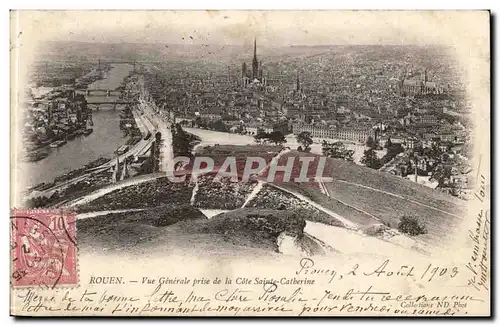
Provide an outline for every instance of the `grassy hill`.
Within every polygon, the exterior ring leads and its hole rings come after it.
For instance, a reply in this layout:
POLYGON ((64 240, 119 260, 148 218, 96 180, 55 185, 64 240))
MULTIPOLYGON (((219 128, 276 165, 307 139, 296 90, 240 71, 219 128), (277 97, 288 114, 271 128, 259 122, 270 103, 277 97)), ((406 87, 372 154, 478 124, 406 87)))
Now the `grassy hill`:
MULTIPOLYGON (((427 241, 439 241, 446 233, 463 220, 466 210, 465 202, 449 195, 390 174, 381 172, 342 160, 329 158, 325 167, 323 176, 333 178, 332 182, 325 183, 329 196, 324 194, 315 187, 310 187, 294 183, 282 183, 278 186, 301 194, 360 225, 367 225, 381 223, 396 228, 400 218, 404 215, 415 215, 422 219, 426 225, 429 234, 425 236, 427 241)), ((315 155, 296 152, 289 153, 282 158, 284 162, 289 155, 315 155)))
POLYGON ((169 253, 196 253, 203 256, 210 254, 227 256, 242 254, 273 255, 279 252, 278 238, 285 234, 293 238, 298 248, 310 253, 323 253, 324 251, 320 244, 304 234, 305 221, 299 212, 291 210, 251 209, 240 209, 218 215, 208 220, 200 211, 189 205, 170 205, 151 208, 138 212, 127 212, 115 213, 78 220, 78 239, 80 249, 86 252, 90 252, 97 247, 101 254, 123 251, 139 254, 155 252, 169 253))
MULTIPOLYGON (((452 196, 396 176, 337 159, 328 159, 322 176, 332 178, 331 182, 324 183, 327 193, 323 193, 317 182, 303 183, 285 182, 275 181, 264 186, 248 203, 247 207, 259 210, 274 209, 303 209, 302 216, 306 220, 341 226, 334 216, 330 216, 332 212, 353 223, 360 228, 377 224, 382 224, 396 229, 402 216, 411 215, 419 217, 426 226, 428 234, 416 236, 429 244, 435 244, 443 241, 464 218, 466 210, 466 203, 452 196), (331 211, 327 213, 311 206, 313 202, 331 211), (299 200, 294 194, 307 197, 299 200)), ((220 184, 204 177, 199 181, 197 189, 187 179, 185 183, 170 183, 165 176, 158 179, 113 191, 93 201, 76 208, 78 212, 84 212, 131 208, 149 208, 161 206, 190 205, 200 208, 223 209, 233 209, 241 207, 255 187, 255 181, 246 185, 246 189, 240 189, 243 185, 239 183, 220 184)), ((284 164, 289 156, 317 155, 291 151, 282 156, 280 164, 284 164)), ((298 176, 300 168, 295 167, 291 178, 298 176)), ((312 175, 316 173, 316 167, 311 163, 312 175)))

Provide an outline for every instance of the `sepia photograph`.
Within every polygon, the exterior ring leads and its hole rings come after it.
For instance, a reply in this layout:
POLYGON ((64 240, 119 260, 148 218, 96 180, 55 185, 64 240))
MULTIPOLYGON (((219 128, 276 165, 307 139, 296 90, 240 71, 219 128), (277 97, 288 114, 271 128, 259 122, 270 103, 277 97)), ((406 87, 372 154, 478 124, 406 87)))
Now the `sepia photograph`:
POLYGON ((15 316, 362 316, 419 317, 490 316, 490 11, 290 11, 46 10, 14 10, 10 12, 10 299, 10 313, 15 316))

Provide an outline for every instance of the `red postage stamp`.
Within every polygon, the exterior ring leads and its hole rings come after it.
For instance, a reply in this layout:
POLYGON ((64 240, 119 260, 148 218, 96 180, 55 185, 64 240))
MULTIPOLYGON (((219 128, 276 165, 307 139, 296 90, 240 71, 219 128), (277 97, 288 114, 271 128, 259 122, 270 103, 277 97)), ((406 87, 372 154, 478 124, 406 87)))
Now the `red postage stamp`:
POLYGON ((11 217, 11 249, 12 267, 11 282, 14 287, 22 287, 39 286, 51 288, 61 285, 76 285, 78 281, 76 233, 76 223, 74 214, 61 210, 19 210, 15 209, 11 217))

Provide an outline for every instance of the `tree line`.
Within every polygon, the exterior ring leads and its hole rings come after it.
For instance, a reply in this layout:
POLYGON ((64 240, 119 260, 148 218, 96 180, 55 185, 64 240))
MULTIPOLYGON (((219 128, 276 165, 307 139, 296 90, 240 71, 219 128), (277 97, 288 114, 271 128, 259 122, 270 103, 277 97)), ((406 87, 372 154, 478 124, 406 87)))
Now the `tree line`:
POLYGON ((273 143, 276 145, 281 145, 287 142, 284 134, 280 131, 265 132, 264 130, 258 130, 256 135, 254 137, 255 142, 259 144, 264 143, 273 143))

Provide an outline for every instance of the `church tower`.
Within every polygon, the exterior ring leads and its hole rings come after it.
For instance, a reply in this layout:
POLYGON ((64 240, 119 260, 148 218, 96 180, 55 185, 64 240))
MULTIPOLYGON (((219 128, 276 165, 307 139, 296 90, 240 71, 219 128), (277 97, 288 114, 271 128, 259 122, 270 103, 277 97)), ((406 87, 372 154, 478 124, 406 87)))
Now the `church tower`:
POLYGON ((245 62, 243 62, 242 67, 241 85, 242 87, 246 87, 246 86, 248 82, 247 70, 247 66, 245 62))
POLYGON ((254 41, 254 54, 252 64, 252 80, 259 79, 259 64, 257 59, 256 40, 255 38, 254 41))
POLYGON ((296 92, 300 92, 300 84, 299 73, 297 69, 296 76, 296 92))
POLYGON ((243 62, 242 65, 242 77, 246 77, 247 75, 247 67, 245 62, 243 62))

